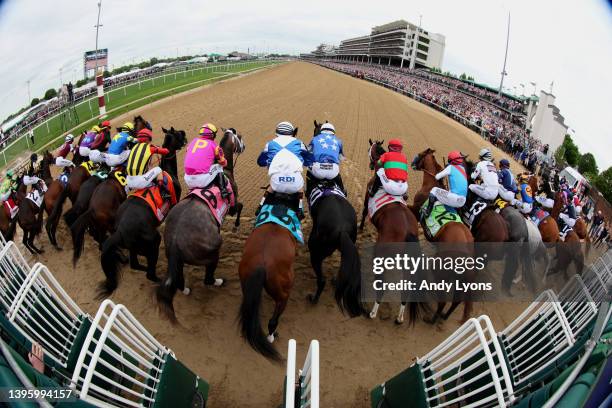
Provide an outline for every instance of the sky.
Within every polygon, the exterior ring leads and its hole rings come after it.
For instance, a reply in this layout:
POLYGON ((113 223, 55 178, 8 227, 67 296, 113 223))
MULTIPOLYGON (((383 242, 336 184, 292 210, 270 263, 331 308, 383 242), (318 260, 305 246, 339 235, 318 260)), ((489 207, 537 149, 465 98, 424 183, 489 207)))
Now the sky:
MULTIPOLYGON (((459 74, 465 71, 478 81, 498 86, 504 57, 507 15, 511 13, 510 41, 505 86, 521 95, 524 83, 526 93, 532 93, 534 88, 529 82, 535 82, 538 90, 552 91, 570 132, 583 153, 589 151, 594 154, 601 170, 612 165, 612 129, 605 121, 612 111, 612 82, 609 77, 612 64, 612 6, 605 0, 422 0, 418 1, 404 0, 312 0, 302 2, 282 0, 234 1, 183 0, 102 0, 99 48, 109 48, 109 63, 111 68, 151 58, 201 53, 237 51, 298 53, 311 51, 321 42, 337 44, 344 39, 369 33, 371 27, 399 19, 418 23, 420 15, 424 29, 446 35, 446 46, 442 69, 459 74)), ((83 51, 94 49, 97 0, 0 0, 0 121, 28 103, 28 79, 32 98, 42 96, 47 88, 60 86, 60 68, 63 82, 81 80, 83 51)))

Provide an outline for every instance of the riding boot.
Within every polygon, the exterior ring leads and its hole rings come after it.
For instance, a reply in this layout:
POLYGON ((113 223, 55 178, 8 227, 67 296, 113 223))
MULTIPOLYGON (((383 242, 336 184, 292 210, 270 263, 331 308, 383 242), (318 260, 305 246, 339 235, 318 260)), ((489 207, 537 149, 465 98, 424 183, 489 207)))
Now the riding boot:
POLYGON ((431 213, 437 199, 433 194, 430 194, 429 197, 428 201, 428 205, 424 211, 422 211, 421 216, 421 221, 423 221, 427 219, 431 213))
POLYGON ((225 175, 223 173, 219 173, 216 177, 220 190, 222 198, 227 199, 229 198, 230 194, 227 190, 226 185, 225 175))
POLYGON ((171 196, 170 192, 163 181, 158 181, 159 190, 163 200, 165 201, 169 201, 171 200, 171 196))

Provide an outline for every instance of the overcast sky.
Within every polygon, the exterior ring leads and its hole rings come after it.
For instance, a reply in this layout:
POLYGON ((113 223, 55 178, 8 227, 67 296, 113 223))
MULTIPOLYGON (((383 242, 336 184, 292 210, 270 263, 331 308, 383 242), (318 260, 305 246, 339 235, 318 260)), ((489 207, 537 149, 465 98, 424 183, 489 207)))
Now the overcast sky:
MULTIPOLYGON (((207 52, 250 51, 307 52, 322 42, 338 44, 342 39, 370 33, 370 27, 403 18, 416 24, 422 14, 424 30, 445 34, 446 42, 443 69, 458 73, 467 72, 478 80, 498 87, 504 52, 507 14, 511 12, 511 32, 506 84, 521 93, 520 83, 526 84, 526 92, 533 92, 530 81, 548 92, 552 81, 557 104, 568 125, 575 130, 575 138, 582 151, 593 151, 601 169, 612 165, 612 129, 608 123, 611 111, 612 82, 609 77, 612 64, 612 12, 606 0, 461 0, 408 1, 404 0, 312 0, 305 2, 278 0, 245 1, 159 0, 103 0, 99 47, 109 49, 109 62, 111 67, 156 56, 172 56, 207 52)), ((64 82, 82 78, 82 52, 95 48, 96 0, 0 0, 0 121, 27 102, 26 80, 30 80, 31 97, 41 96, 47 88, 60 86, 60 67, 64 82)))

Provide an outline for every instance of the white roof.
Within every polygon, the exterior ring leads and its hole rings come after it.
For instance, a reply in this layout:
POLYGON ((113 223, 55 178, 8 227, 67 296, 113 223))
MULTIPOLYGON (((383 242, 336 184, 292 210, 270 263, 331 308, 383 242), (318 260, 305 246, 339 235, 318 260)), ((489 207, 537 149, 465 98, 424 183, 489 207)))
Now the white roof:
POLYGON ((576 180, 585 180, 585 177, 580 174, 577 170, 571 167, 566 167, 563 171, 567 172, 569 174, 576 180))

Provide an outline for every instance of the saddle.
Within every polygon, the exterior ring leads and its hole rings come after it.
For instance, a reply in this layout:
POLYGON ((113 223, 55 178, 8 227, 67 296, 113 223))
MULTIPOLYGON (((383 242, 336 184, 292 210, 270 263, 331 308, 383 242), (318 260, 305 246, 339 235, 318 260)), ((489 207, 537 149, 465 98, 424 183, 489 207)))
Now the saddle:
POLYGON ((7 200, 3 202, 3 206, 6 214, 10 220, 14 219, 16 215, 17 215, 19 211, 19 207, 16 203, 13 196, 11 195, 7 200))
POLYGON ((39 185, 35 185, 33 189, 28 193, 26 197, 30 200, 31 200, 39 209, 42 204, 44 197, 44 193, 45 193, 47 189, 45 185, 43 185, 37 184, 39 185))
POLYGON ((369 198, 368 203, 368 215, 371 221, 377 212, 382 208, 387 205, 394 203, 399 203, 405 206, 407 206, 405 199, 401 196, 397 196, 388 194, 382 187, 374 194, 374 196, 369 198))
POLYGON ((308 201, 309 208, 312 209, 317 201, 322 197, 326 197, 332 195, 336 195, 346 199, 347 197, 345 193, 336 183, 331 180, 317 180, 317 184, 314 187, 309 194, 308 201))
POLYGON ((203 189, 200 188, 192 189, 187 196, 194 196, 203 201, 210 209, 217 222, 220 229, 225 216, 231 207, 235 206, 235 198, 231 184, 232 183, 227 183, 227 190, 230 194, 229 199, 224 199, 221 195, 221 191, 219 187, 215 185, 210 185, 203 189))
POLYGON ((263 205, 280 206, 284 206, 292 210, 297 213, 299 209, 299 205, 302 194, 301 192, 291 194, 281 193, 273 191, 271 192, 266 192, 264 197, 264 201, 263 205))
POLYGON ((170 198, 165 200, 162 196, 162 192, 160 186, 156 185, 142 189, 136 190, 130 193, 128 198, 132 197, 144 200, 151 209, 159 222, 162 223, 169 211, 177 202, 175 187, 171 177, 165 170, 163 173, 163 178, 164 186, 170 194, 170 198))
MULTIPOLYGON (((453 222, 462 223, 462 220, 456 209, 451 207, 446 206, 440 203, 434 204, 434 206, 430 214, 422 223, 423 228, 427 241, 435 241, 438 235, 446 224, 453 222)), ((422 206, 420 211, 424 211, 429 205, 429 199, 427 199, 422 206)))
POLYGON ((493 205, 495 207, 495 211, 498 213, 499 213, 510 204, 499 196, 494 202, 493 205))
POLYGON ((70 172, 67 167, 58 177, 58 180, 64 188, 67 186, 71 172, 70 172))
MULTIPOLYGON (((262 206, 260 211, 255 221, 255 228, 267 223, 273 223, 282 226, 288 230, 300 244, 304 244, 303 234, 301 228, 301 224, 297 215, 297 207, 288 206, 292 205, 291 200, 287 200, 281 197, 281 199, 276 198, 266 202, 262 206)), ((298 201, 301 194, 297 193, 298 201)), ((287 196, 295 196, 293 195, 281 194, 287 196)), ((275 193, 277 196, 279 193, 275 193)), ((269 196, 274 194, 268 194, 269 196)))

